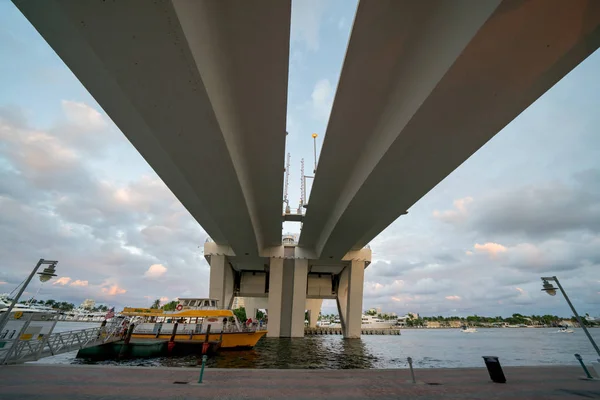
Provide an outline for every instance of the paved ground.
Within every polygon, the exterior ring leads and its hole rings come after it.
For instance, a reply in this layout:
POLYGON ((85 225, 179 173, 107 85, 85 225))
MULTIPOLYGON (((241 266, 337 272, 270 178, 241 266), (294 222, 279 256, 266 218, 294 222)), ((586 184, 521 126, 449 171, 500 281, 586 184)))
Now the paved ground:
POLYGON ((197 381, 199 370, 174 368, 111 367, 97 366, 20 365, 0 367, 0 400, 53 399, 223 399, 328 399, 437 399, 441 398, 462 399, 573 399, 600 398, 600 381, 586 381, 578 379, 583 375, 581 369, 576 367, 521 367, 503 368, 508 381, 505 385, 492 383, 485 368, 475 369, 430 369, 416 370, 417 380, 423 382, 416 385, 409 383, 410 375, 408 370, 276 370, 206 369, 203 385, 177 384, 176 381, 190 382, 197 381))

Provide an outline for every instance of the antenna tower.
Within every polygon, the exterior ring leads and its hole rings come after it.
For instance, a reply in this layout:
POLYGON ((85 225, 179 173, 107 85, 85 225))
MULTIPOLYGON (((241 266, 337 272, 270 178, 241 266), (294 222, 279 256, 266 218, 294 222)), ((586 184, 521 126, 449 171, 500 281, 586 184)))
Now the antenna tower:
POLYGON ((283 200, 285 204, 285 213, 288 214, 290 213, 289 201, 288 192, 289 185, 290 167, 291 155, 289 152, 287 155, 287 160, 285 170, 284 192, 284 198, 283 200))
POLYGON ((301 195, 299 207, 297 213, 300 214, 302 213, 302 209, 305 203, 306 199, 305 200, 306 194, 304 170, 304 159, 301 159, 301 170, 300 174, 301 178, 301 195))

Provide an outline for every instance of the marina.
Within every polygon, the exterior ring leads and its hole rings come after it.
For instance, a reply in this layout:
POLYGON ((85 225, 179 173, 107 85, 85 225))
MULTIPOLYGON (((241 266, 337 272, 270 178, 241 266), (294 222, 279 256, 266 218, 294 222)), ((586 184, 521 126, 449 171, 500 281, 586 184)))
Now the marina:
MULTIPOLYGON (((343 335, 342 328, 340 327, 333 327, 326 326, 322 327, 318 327, 314 328, 306 327, 304 331, 305 335, 343 335)), ((400 329, 386 328, 361 328, 361 335, 401 335, 400 329)))

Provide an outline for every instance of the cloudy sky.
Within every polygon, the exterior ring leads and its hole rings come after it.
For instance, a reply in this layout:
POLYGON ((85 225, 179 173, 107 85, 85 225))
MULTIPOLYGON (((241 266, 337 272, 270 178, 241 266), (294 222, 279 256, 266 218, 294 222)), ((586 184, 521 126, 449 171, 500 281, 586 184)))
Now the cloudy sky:
MULTIPOLYGON (((540 275, 558 275, 581 313, 600 314, 600 115, 597 111, 600 101, 600 53, 594 54, 540 99, 373 241, 373 262, 365 274, 365 308, 376 306, 399 313, 418 312, 424 315, 509 315, 513 313, 570 315, 563 299, 540 293, 540 275)), ((29 291, 44 299, 52 298, 79 303, 87 297, 111 305, 148 305, 155 298, 170 299, 185 295, 205 296, 208 292, 208 267, 201 253, 206 234, 198 225, 45 42, 8 0, 0 1, 0 143, 0 292, 9 292, 22 280, 40 257, 58 259, 60 278, 45 284, 33 283, 29 291)), ((355 1, 294 1, 291 40, 288 121, 288 149, 292 152, 291 205, 299 200, 299 160, 313 161, 310 133, 317 132, 322 142, 356 6, 355 1)), ((334 312, 332 304, 326 303, 324 312, 334 312)))

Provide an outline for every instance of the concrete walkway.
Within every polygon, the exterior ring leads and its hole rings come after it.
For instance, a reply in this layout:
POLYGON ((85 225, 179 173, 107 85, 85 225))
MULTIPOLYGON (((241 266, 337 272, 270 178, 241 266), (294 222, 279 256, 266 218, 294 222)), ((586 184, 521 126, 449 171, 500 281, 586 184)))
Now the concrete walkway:
POLYGON ((443 399, 569 399, 600 398, 600 381, 585 381, 579 379, 583 374, 581 369, 576 367, 509 367, 504 369, 508 381, 505 385, 491 383, 486 368, 468 369, 428 369, 416 370, 417 380, 423 382, 416 385, 409 383, 410 375, 408 370, 276 370, 206 369, 203 385, 178 384, 173 382, 197 382, 199 369, 55 365, 20 365, 0 367, 0 400, 51 399, 212 399, 328 399, 443 399))

